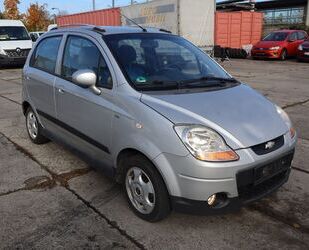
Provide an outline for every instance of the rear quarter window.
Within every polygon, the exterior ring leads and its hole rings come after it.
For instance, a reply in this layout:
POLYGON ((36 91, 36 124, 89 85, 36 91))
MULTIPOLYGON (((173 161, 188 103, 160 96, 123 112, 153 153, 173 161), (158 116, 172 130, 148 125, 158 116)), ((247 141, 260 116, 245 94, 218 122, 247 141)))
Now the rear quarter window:
POLYGON ((56 65, 58 52, 60 45, 62 37, 63 36, 53 36, 55 37, 50 37, 46 38, 39 43, 36 48, 33 54, 30 63, 30 67, 34 67, 47 72, 50 73, 54 74, 55 72, 56 65))

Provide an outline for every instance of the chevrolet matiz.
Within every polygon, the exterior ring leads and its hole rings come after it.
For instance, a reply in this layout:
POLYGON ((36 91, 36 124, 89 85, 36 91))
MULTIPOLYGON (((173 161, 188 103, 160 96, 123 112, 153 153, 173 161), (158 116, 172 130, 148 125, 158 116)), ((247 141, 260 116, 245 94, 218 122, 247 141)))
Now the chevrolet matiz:
POLYGON ((136 215, 145 220, 153 222, 165 218, 171 210, 201 214, 214 214, 237 210, 243 205, 259 199, 276 190, 288 180, 296 142, 297 135, 286 112, 245 84, 235 79, 205 53, 188 41, 165 30, 152 28, 79 26, 54 29, 40 37, 29 55, 23 71, 23 111, 25 115, 27 132, 33 143, 42 144, 51 140, 66 146, 93 166, 97 167, 123 185, 129 205, 136 215))

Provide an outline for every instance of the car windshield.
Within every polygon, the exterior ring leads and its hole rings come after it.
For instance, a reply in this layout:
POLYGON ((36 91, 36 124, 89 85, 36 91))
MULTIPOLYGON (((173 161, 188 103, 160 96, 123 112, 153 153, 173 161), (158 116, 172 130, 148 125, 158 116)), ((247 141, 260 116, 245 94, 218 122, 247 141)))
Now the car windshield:
POLYGON ((262 40, 265 41, 283 41, 287 38, 288 34, 289 33, 283 32, 274 32, 269 34, 262 40))
POLYGON ((225 84, 230 86, 237 81, 232 78, 216 63, 212 59, 199 49, 183 38, 173 35, 168 34, 140 33, 133 33, 131 34, 121 34, 105 35, 104 39, 114 55, 124 74, 131 85, 138 90, 152 90, 184 88, 214 86, 214 82, 218 85, 222 86, 225 84))
POLYGON ((0 41, 6 40, 4 41, 13 40, 30 40, 28 33, 24 27, 18 26, 0 26, 0 41))

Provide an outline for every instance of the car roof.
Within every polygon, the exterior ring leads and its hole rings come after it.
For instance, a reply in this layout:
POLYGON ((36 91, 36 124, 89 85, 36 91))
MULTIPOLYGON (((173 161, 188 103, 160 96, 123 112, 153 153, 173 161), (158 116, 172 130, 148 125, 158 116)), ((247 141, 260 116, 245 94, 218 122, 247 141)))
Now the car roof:
POLYGON ((17 20, 1 19, 0 20, 0 26, 17 26, 24 27, 24 24, 21 22, 23 21, 17 20))
POLYGON ((49 32, 74 31, 90 31, 99 32, 105 35, 113 34, 117 34, 138 33, 145 32, 149 33, 171 33, 168 31, 163 29, 148 27, 143 27, 147 30, 145 31, 140 27, 136 26, 103 26, 85 25, 81 25, 75 24, 73 25, 61 26, 53 29, 49 32))

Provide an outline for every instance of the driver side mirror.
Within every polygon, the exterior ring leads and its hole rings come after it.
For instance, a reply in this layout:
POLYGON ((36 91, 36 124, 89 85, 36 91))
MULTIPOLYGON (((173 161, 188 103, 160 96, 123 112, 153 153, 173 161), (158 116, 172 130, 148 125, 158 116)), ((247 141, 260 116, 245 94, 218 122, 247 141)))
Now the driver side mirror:
POLYGON ((96 87, 97 80, 97 76, 94 71, 87 69, 83 70, 79 70, 75 72, 72 76, 72 78, 73 82, 80 86, 84 88, 90 88, 96 95, 100 95, 101 94, 101 90, 100 89, 96 87))

